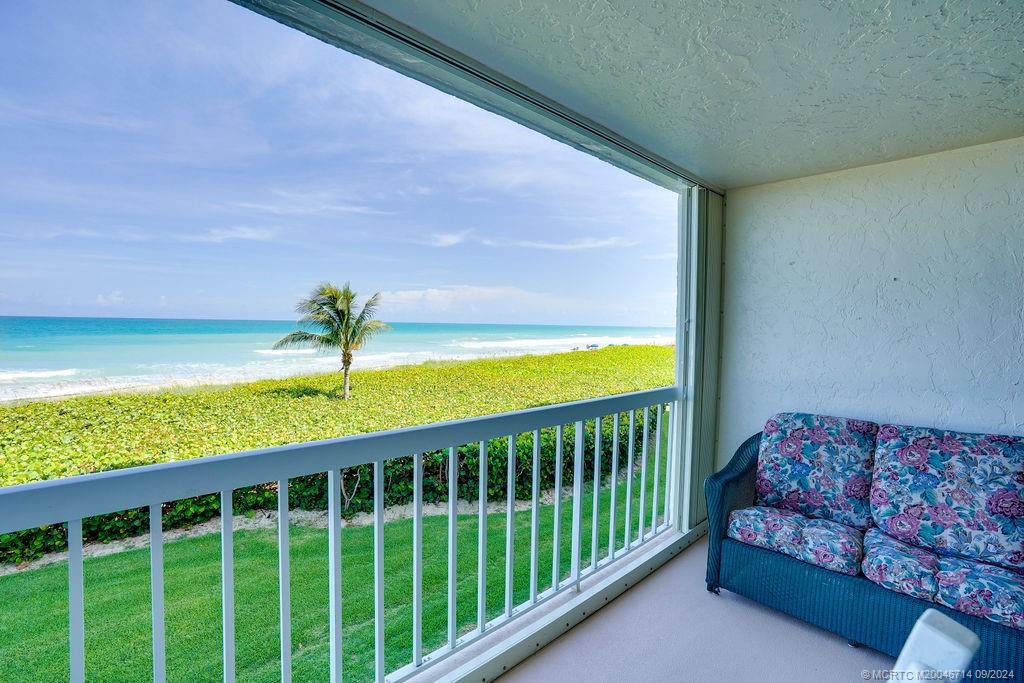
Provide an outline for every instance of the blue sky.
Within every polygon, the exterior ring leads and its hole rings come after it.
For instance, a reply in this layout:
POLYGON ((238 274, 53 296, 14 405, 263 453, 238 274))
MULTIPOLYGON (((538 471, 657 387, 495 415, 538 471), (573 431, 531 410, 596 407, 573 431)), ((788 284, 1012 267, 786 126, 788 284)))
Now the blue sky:
POLYGON ((676 195, 521 126, 222 0, 178 2, 34 2, 10 3, 0 24, 0 293, 0 315, 73 315, 290 319, 295 300, 321 280, 349 281, 361 292, 383 291, 385 320, 421 321, 671 325, 674 319, 676 195))

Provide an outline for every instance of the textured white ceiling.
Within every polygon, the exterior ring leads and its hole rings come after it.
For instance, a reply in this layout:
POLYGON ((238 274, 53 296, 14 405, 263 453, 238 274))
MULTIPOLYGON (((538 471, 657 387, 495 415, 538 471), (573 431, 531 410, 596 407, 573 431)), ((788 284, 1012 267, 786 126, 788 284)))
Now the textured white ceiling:
POLYGON ((741 0, 616 1, 610 0, 369 0, 369 5, 598 122, 722 187, 736 187, 863 165, 1024 135, 1024 1, 886 0, 803 0, 784 2, 741 0))

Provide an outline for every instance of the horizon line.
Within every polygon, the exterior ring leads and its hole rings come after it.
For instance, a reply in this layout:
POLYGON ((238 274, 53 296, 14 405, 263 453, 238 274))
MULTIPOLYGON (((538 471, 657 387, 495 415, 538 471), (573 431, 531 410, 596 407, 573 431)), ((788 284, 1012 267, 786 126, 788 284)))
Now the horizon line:
MULTIPOLYGON (((260 318, 219 318, 185 317, 135 316, 99 316, 83 315, 79 316, 65 315, 30 315, 0 314, 0 319, 7 318, 65 319, 78 320, 143 320, 166 321, 248 322, 265 322, 298 323, 296 319, 260 318)), ((388 324, 455 325, 529 326, 544 327, 604 327, 627 328, 653 328, 674 329, 675 325, 670 324, 658 325, 645 324, 629 325, 618 323, 611 324, 593 323, 545 323, 523 322, 458 322, 393 320, 384 322, 388 324)))

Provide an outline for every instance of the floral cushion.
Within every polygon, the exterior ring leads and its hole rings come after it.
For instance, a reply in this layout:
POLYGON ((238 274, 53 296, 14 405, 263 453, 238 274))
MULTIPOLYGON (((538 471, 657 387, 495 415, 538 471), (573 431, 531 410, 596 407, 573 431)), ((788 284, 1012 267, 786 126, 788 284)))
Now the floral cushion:
POLYGON ((926 600, 934 600, 938 586, 935 575, 938 565, 938 556, 931 552, 906 544, 883 533, 875 527, 867 531, 864 536, 864 558, 862 565, 864 575, 870 580, 888 589, 926 600))
POLYGON ((1024 576, 1004 568, 975 561, 949 557, 938 558, 938 571, 936 575, 938 590, 935 601, 953 609, 1019 629, 1024 629, 1024 576))
POLYGON ((941 556, 954 555, 1024 570, 1024 438, 954 432, 925 428, 883 425, 879 431, 876 461, 871 491, 871 509, 875 523, 889 535, 921 547, 932 549, 941 556))
POLYGON ((727 535, 744 543, 776 551, 815 565, 835 571, 853 575, 857 574, 863 550, 861 532, 850 527, 827 520, 811 519, 795 512, 771 507, 759 506, 734 511, 730 514, 727 535))
POLYGON ((863 530, 871 525, 869 498, 877 424, 864 421, 800 413, 782 413, 768 420, 764 428, 759 451, 756 484, 758 504, 791 510, 813 518, 826 519, 863 530))
POLYGON ((858 573, 863 551, 863 536, 861 531, 845 525, 822 519, 809 519, 803 528, 803 540, 800 559, 831 570, 854 575, 858 573))

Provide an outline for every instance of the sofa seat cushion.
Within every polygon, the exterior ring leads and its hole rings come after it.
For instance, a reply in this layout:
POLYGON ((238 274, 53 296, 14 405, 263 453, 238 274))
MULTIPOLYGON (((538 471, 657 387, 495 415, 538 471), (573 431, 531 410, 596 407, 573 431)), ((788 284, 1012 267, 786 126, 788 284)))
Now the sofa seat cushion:
POLYGON ((872 525, 869 498, 877 425, 871 422, 803 413, 782 413, 768 420, 764 428, 758 458, 756 486, 758 504, 790 510, 812 518, 824 519, 863 530, 872 525))
POLYGON ((1024 630, 1024 575, 1004 568, 975 561, 951 557, 939 557, 936 576, 938 587, 935 602, 970 615, 986 618, 998 623, 1024 630))
POLYGON ((871 509, 875 524, 890 535, 917 546, 933 550, 941 556, 958 556, 1016 569, 1024 569, 1024 438, 993 435, 960 433, 926 428, 884 425, 880 428, 871 493, 871 509))
POLYGON ((862 564, 863 573, 870 580, 888 589, 922 599, 934 601, 938 586, 936 575, 939 558, 933 553, 908 544, 891 537, 876 528, 871 528, 864 534, 864 558, 862 564))
POLYGON ((813 519, 792 511, 765 506, 757 506, 733 511, 730 515, 727 531, 728 536, 744 543, 775 551, 830 570, 853 575, 857 574, 863 552, 863 536, 859 530, 829 520, 813 519))

